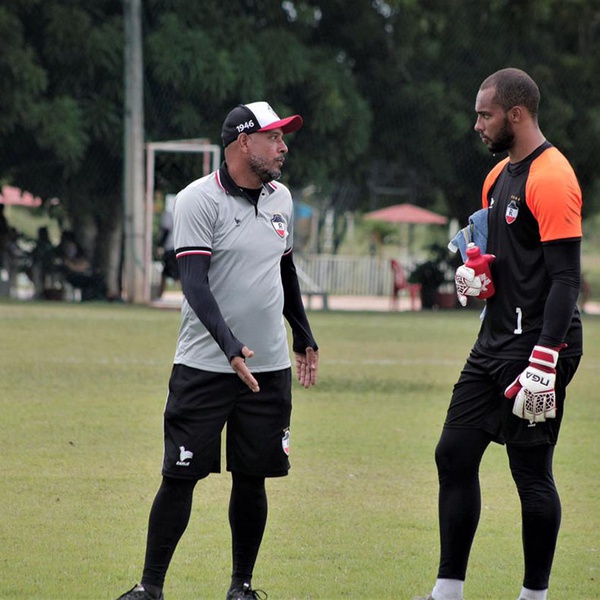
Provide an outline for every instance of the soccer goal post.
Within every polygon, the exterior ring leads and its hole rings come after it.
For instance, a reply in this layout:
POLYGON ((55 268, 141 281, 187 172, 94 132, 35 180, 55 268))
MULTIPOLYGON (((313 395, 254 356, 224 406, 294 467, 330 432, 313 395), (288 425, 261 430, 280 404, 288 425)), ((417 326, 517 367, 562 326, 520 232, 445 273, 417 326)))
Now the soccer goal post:
POLYGON ((147 303, 151 301, 152 269, 152 249, 153 241, 152 237, 153 225, 155 182, 155 170, 156 154, 161 152, 166 153, 198 153, 203 155, 202 168, 202 177, 218 169, 221 159, 221 146, 212 143, 206 139, 187 139, 181 140, 154 142, 146 143, 146 172, 145 213, 144 268, 144 301, 147 303))

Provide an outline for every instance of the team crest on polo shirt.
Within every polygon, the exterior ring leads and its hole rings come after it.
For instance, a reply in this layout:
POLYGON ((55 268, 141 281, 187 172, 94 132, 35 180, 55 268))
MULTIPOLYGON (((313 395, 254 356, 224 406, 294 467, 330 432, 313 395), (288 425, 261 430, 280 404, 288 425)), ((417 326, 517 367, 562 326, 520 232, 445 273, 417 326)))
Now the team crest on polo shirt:
POLYGON ((287 232, 286 227, 286 223, 282 215, 276 212, 271 219, 271 223, 276 233, 282 238, 286 237, 287 232))
POLYGON ((508 205, 506 210, 505 217, 506 221, 509 225, 513 223, 517 218, 519 212, 519 208, 518 204, 515 200, 511 200, 508 205))

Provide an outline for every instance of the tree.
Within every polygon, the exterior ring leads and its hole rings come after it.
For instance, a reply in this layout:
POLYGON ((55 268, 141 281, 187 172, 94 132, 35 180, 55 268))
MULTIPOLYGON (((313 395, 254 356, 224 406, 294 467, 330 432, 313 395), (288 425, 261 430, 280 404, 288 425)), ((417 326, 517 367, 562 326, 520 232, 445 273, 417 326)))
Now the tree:
MULTIPOLYGON (((108 274, 112 294, 118 293, 118 260, 121 244, 123 133, 123 13, 120 1, 102 0, 92 3, 81 0, 7 0, 0 13, 0 30, 12 34, 3 40, 12 50, 2 55, 1 72, 7 74, 2 102, 7 106, 0 123, 2 162, 0 177, 46 198, 59 197, 71 225, 99 268, 108 274)), ((307 124, 295 141, 297 159, 285 171, 289 185, 305 185, 318 180, 326 187, 329 172, 354 163, 367 145, 370 113, 354 86, 351 74, 335 52, 303 44, 304 32, 314 26, 316 20, 285 10, 279 1, 249 2, 230 0, 224 13, 223 3, 212 0, 169 1, 149 0, 144 4, 144 27, 146 140, 150 141, 207 136, 218 143, 223 116, 236 104, 266 98, 282 113, 301 112, 307 124)), ((173 192, 198 175, 197 163, 191 157, 167 163, 158 178, 173 192)))
MULTIPOLYGON (((379 204, 408 200, 464 221, 479 206, 481 181, 495 161, 473 131, 475 94, 482 79, 505 65, 525 68, 538 82, 542 90, 541 129, 572 161, 584 191, 586 215, 598 211, 600 180, 595 164, 600 148, 600 35, 600 6, 585 0, 490 0, 359 0, 350 4, 345 0, 145 0, 143 10, 146 141, 202 137, 218 143, 223 116, 236 104, 266 98, 280 114, 301 113, 306 125, 291 138, 292 156, 283 175, 295 191, 312 185, 321 212, 332 211, 340 218, 347 211, 377 208, 379 204), (401 198, 380 195, 382 189, 395 191, 401 198)), ((0 180, 19 185, 47 199, 57 196, 97 266, 108 274, 112 293, 118 293, 118 265, 121 243, 123 139, 123 9, 121 0, 5 0, 0 8, 0 180)), ((169 155, 157 159, 157 178, 164 192, 174 192, 200 174, 198 157, 169 155)), ((334 231, 344 231, 341 219, 334 231)))
POLYGON ((156 0, 148 2, 144 25, 146 33, 145 48, 146 71, 147 129, 149 138, 155 140, 185 137, 208 137, 214 142, 220 142, 220 127, 225 114, 238 103, 266 98, 281 115, 296 112, 304 115, 305 127, 293 137, 294 159, 286 166, 285 176, 290 185, 297 187, 316 182, 326 187, 332 172, 349 172, 366 150, 370 132, 370 108, 356 87, 353 74, 346 63, 341 49, 312 43, 311 31, 319 26, 319 20, 312 10, 301 14, 289 2, 228 0, 225 11, 221 0, 197 0, 164 2, 156 0))
MULTIPOLYGON (((2 38, 10 53, 1 52, 2 62, 2 87, 0 94, 9 107, 2 120, 1 135, 2 177, 45 198, 59 198, 73 228, 96 266, 106 270, 117 241, 121 218, 122 162, 122 18, 120 2, 106 0, 93 3, 59 1, 7 0, 0 11, 0 27, 11 36, 2 38)), ((117 277, 115 272, 109 279, 112 293, 117 293, 117 277)))
POLYGON ((587 213, 595 211, 594 191, 599 188, 599 178, 593 163, 598 150, 600 90, 596 77, 600 67, 600 5, 583 0, 564 3, 557 0, 496 0, 484 3, 477 0, 380 0, 353 3, 351 12, 343 0, 316 1, 322 16, 310 39, 310 45, 326 44, 340 48, 373 117, 367 149, 361 158, 362 168, 352 168, 352 173, 338 175, 343 179, 359 179, 368 190, 362 195, 364 208, 378 208, 373 202, 398 202, 398 198, 376 198, 368 191, 380 187, 395 189, 411 201, 434 208, 463 221, 480 206, 480 182, 497 159, 490 155, 472 129, 475 120, 474 107, 475 95, 482 80, 493 71, 510 65, 525 69, 538 81, 542 92, 541 122, 544 133, 572 160, 584 190, 587 213))

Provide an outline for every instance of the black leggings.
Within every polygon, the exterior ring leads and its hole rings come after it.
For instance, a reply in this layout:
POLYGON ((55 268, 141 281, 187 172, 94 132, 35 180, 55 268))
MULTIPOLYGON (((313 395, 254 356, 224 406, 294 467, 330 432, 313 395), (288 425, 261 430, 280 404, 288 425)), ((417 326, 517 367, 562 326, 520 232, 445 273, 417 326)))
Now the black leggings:
MULTIPOLYGON (((479 479, 479 467, 483 454, 492 439, 488 434, 480 430, 444 428, 435 453, 439 479, 439 515, 441 550, 438 577, 465 580, 470 550, 478 525, 481 509, 481 499, 479 479)), ((523 548, 525 565, 524 586, 534 590, 547 589, 561 518, 561 507, 552 472, 553 445, 544 445, 526 447, 507 445, 510 469, 518 491, 521 503, 523 548)))
POLYGON ((264 478, 247 476, 237 473, 233 473, 233 484, 229 507, 229 519, 232 536, 232 577, 236 580, 250 582, 266 525, 268 508, 264 478))
MULTIPOLYGON (((191 512, 195 480, 189 480, 164 477, 151 509, 149 520, 146 553, 142 584, 163 588, 167 571, 176 547, 188 524, 191 512)), ((264 477, 254 477, 232 472, 232 488, 229 509, 229 517, 232 535, 233 576, 250 581, 266 524, 267 512, 267 502, 264 477)))

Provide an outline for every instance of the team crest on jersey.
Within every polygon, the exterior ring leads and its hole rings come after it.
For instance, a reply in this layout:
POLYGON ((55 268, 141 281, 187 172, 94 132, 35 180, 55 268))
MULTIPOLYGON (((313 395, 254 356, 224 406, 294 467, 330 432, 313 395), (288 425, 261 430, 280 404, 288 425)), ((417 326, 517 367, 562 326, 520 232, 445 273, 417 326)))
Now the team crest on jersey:
POLYGON ((505 217, 506 221, 509 225, 513 223, 518 217, 519 209, 517 202, 511 200, 508 205, 506 210, 505 217))
POLYGON ((282 215, 277 213, 272 216, 271 223, 276 232, 281 238, 285 238, 286 234, 287 234, 286 223, 282 215))

